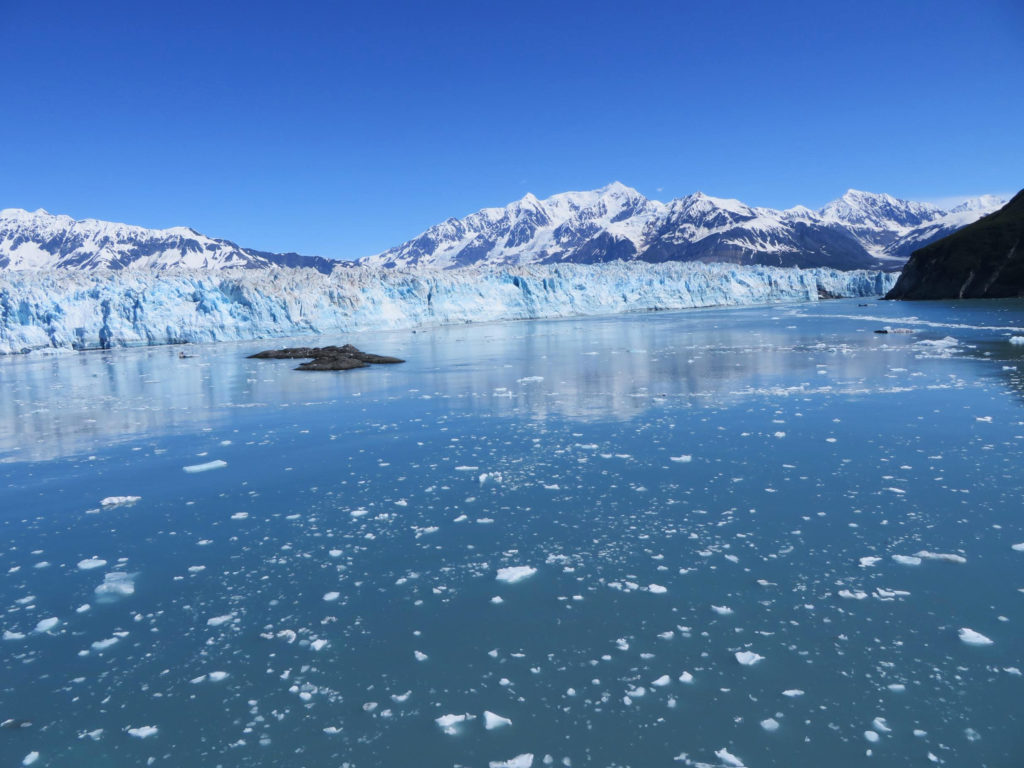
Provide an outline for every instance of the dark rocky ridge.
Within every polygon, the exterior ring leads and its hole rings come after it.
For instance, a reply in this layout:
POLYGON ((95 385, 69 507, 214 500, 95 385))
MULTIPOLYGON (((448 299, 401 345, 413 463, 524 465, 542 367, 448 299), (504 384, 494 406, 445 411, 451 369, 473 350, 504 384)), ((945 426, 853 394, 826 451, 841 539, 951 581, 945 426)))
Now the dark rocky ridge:
POLYGON ((1001 209, 935 242, 913 252, 895 286, 884 298, 891 299, 912 299, 1011 298, 1024 297, 1024 189, 1001 209))
POLYGON ((342 346, 329 346, 317 348, 309 347, 288 348, 277 350, 269 350, 250 355, 249 359, 309 359, 309 361, 299 365, 295 370, 306 371, 336 371, 367 367, 372 364, 393 364, 405 362, 398 358, 362 352, 350 344, 342 346))

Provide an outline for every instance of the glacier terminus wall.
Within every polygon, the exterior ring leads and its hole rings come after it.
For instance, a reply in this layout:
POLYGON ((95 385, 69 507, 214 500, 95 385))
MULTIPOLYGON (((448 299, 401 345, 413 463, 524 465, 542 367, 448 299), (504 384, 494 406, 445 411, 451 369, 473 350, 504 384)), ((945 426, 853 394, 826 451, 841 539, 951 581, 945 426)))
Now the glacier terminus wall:
POLYGON ((276 270, 130 270, 0 272, 0 354, 15 354, 48 349, 86 349, 241 340, 462 323, 816 300, 823 297, 878 297, 892 288, 897 276, 891 273, 673 262, 656 264, 614 262, 588 265, 544 265, 415 272, 362 267, 325 274, 312 269, 276 270))

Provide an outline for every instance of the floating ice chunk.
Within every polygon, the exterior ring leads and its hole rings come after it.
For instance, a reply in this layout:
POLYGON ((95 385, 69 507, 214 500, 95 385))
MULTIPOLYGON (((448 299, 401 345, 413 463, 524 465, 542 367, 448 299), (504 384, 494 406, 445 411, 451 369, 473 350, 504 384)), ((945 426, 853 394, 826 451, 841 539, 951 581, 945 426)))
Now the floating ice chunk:
POLYGON ((679 676, 678 680, 683 683, 688 684, 692 684, 694 680, 693 675, 687 671, 685 671, 679 676))
POLYGON ((39 751, 32 751, 25 756, 22 761, 22 766, 29 766, 35 763, 39 759, 40 755, 39 751))
POLYGON ((647 588, 649 592, 656 594, 663 594, 667 592, 667 588, 663 586, 656 584, 652 583, 647 588))
POLYGON ((461 465, 455 467, 455 471, 478 471, 480 466, 461 465))
POLYGON ((493 730, 505 726, 509 726, 513 723, 510 719, 489 711, 484 711, 484 722, 486 730, 493 730))
POLYGON ((496 605, 501 604, 504 602, 503 598, 500 596, 493 596, 490 600, 491 603, 496 605))
POLYGON ((731 608, 727 606, 723 606, 711 605, 711 609, 716 613, 720 615, 729 615, 735 612, 731 608))
POLYGON ((899 564, 909 566, 916 566, 922 563, 921 557, 895 554, 897 555, 892 555, 892 560, 899 564))
POLYGON ((35 628, 35 632, 40 633, 45 633, 57 627, 61 621, 56 617, 49 617, 38 622, 35 628))
POLYGON ((517 383, 521 384, 528 383, 538 383, 544 380, 544 376, 529 376, 517 379, 517 383))
POLYGON ((119 642, 121 638, 116 636, 115 636, 91 643, 91 648, 96 651, 102 651, 107 649, 119 642))
POLYGON ((211 682, 218 682, 223 680, 228 677, 229 673, 222 671, 213 671, 208 674, 208 677, 211 682))
POLYGON ((533 753, 525 753, 504 761, 489 761, 489 768, 532 768, 534 757, 533 753))
POLYGON ((692 460, 692 455, 684 455, 686 454, 675 457, 670 457, 670 461, 681 463, 690 463, 692 460))
POLYGON ((331 558, 336 558, 340 557, 343 553, 343 551, 338 549, 331 549, 328 553, 331 558))
POLYGON ((327 646, 329 641, 323 638, 314 640, 310 644, 310 648, 314 651, 319 651, 327 646))
POLYGON ((893 730, 888 726, 886 719, 882 717, 876 717, 872 722, 873 728, 880 733, 889 733, 893 730))
POLYGON ((877 743, 880 739, 880 735, 873 730, 866 730, 863 735, 865 739, 869 742, 873 743, 877 743))
POLYGON ((350 511, 350 516, 356 518, 365 516, 369 514, 368 510, 361 508, 350 511))
POLYGON ((158 726, 147 725, 128 729, 128 734, 134 737, 142 739, 156 735, 158 732, 158 726))
POLYGON ((867 556, 859 558, 859 566, 865 568, 872 567, 882 560, 882 557, 871 556, 867 556))
POLYGON ((418 650, 414 650, 414 656, 417 661, 424 661, 428 659, 428 655, 418 650))
POLYGON ((3 636, 3 640, 7 641, 11 641, 20 640, 24 639, 26 635, 23 633, 7 630, 5 630, 3 636))
POLYGON ((868 597, 868 593, 861 590, 852 590, 844 589, 837 593, 839 597, 850 599, 861 600, 868 597))
POLYGON ((944 561, 962 564, 967 562, 966 558, 960 555, 954 554, 935 553, 923 550, 916 553, 916 557, 923 559, 944 561))
POLYGON ((983 646, 991 645, 995 642, 987 637, 969 628, 964 627, 959 630, 959 637, 961 641, 968 645, 983 646))
POLYGON ((650 684, 653 686, 662 687, 666 686, 670 684, 671 680, 670 676, 666 674, 661 676, 655 680, 650 684))
POLYGON ((751 666, 763 660, 764 657, 752 651, 735 652, 735 657, 738 663, 745 666, 751 666))
POLYGON ((763 729, 768 732, 774 732, 778 730, 780 726, 779 722, 773 718, 770 717, 766 719, 761 721, 760 724, 763 729))
POLYGON ((340 592, 335 591, 331 591, 324 594, 322 599, 327 602, 332 602, 338 600, 340 596, 340 592))
POLYGON ((94 557, 90 558, 84 559, 77 563, 77 567, 82 570, 88 570, 101 567, 107 565, 107 561, 103 559, 94 557))
POLYGON ((232 520, 241 520, 249 518, 249 513, 244 511, 240 511, 234 513, 230 516, 232 520))
POLYGON ((511 566, 498 569, 496 579, 510 584, 519 582, 535 574, 537 569, 530 566, 511 566))
POLYGON ((206 622, 208 626, 215 627, 225 624, 233 620, 235 616, 234 612, 229 614, 227 614, 209 618, 206 622))
POLYGON ((186 466, 182 469, 188 473, 199 473, 222 468, 227 466, 227 462, 220 459, 200 464, 186 466))
POLYGON ((727 749, 723 747, 715 752, 715 756, 720 760, 723 766, 727 766, 729 768, 745 768, 744 764, 740 758, 730 753, 727 749))
POLYGON ((799 689, 787 689, 782 692, 782 695, 789 697, 796 697, 804 695, 804 691, 799 689))
POLYGON ((898 683, 894 683, 887 686, 888 690, 897 693, 905 692, 906 688, 905 684, 898 683))
POLYGON ((445 734, 450 735, 455 735, 458 731, 458 727, 467 720, 473 719, 473 715, 465 714, 458 715, 454 714, 445 714, 435 719, 435 723, 440 727, 445 734))
POLYGON ((101 500, 100 503, 102 507, 109 507, 134 504, 140 500, 141 496, 134 496, 126 495, 124 496, 113 496, 107 497, 101 500))
POLYGON ((1015 551, 1024 552, 1024 542, 1016 544, 1015 544, 1010 547, 1015 551))

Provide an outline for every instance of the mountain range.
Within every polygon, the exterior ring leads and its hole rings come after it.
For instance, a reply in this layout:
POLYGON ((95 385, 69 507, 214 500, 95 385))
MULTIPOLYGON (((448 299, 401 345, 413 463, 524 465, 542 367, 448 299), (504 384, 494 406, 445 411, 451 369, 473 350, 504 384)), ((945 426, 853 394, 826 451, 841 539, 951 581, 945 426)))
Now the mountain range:
POLYGON ((211 238, 186 227, 157 229, 15 209, 0 210, 0 270, 75 269, 270 269, 308 267, 324 273, 357 265, 414 270, 454 269, 459 267, 573 263, 586 264, 621 260, 650 262, 685 261, 847 269, 900 269, 913 250, 941 238, 999 208, 1005 202, 991 196, 975 198, 950 208, 853 190, 816 211, 800 206, 784 210, 748 206, 737 200, 711 197, 700 192, 665 203, 649 199, 618 181, 599 190, 563 193, 541 200, 530 194, 502 208, 487 208, 460 219, 450 218, 395 248, 352 262, 289 253, 281 254, 245 248, 227 240, 211 238))

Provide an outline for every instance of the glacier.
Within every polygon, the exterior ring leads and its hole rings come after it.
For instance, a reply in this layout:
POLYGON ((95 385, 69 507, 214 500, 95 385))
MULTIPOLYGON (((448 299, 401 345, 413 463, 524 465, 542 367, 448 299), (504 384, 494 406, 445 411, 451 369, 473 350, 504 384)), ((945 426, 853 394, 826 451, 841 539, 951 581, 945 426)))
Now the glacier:
POLYGON ((406 328, 434 325, 814 300, 824 297, 863 297, 884 295, 894 285, 897 275, 878 271, 843 271, 826 268, 805 269, 678 262, 657 264, 610 262, 590 265, 563 264, 508 267, 472 267, 449 271, 413 271, 360 267, 325 274, 312 269, 270 270, 127 270, 0 272, 0 355, 47 350, 82 350, 134 346, 212 342, 406 328))

